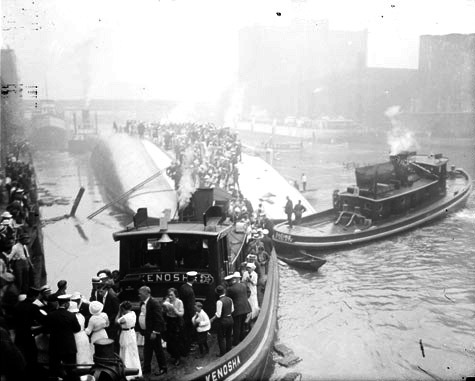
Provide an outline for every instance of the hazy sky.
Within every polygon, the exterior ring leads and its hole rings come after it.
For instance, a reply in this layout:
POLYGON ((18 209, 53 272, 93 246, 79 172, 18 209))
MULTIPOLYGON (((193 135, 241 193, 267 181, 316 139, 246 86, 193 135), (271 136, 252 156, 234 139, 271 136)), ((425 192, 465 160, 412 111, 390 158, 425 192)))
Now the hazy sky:
POLYGON ((24 84, 37 84, 40 88, 40 95, 44 94, 46 84, 50 98, 106 98, 200 100, 213 100, 236 79, 238 30, 247 25, 288 25, 294 18, 308 21, 328 19, 331 29, 344 30, 369 29, 368 64, 372 66, 417 68, 419 34, 475 33, 475 0, 393 0, 326 0, 322 1, 258 0, 38 0, 2 0, 2 47, 8 45, 16 50, 21 78, 24 84))

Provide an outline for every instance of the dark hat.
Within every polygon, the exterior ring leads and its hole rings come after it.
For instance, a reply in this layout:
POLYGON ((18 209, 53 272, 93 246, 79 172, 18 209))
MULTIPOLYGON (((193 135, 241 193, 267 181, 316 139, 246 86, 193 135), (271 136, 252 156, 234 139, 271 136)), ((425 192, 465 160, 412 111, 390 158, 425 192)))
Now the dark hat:
POLYGON ((107 338, 103 338, 96 341, 95 340, 94 347, 94 359, 95 361, 99 360, 113 360, 116 358, 114 352, 114 340, 112 339, 107 338))
POLYGON ((223 286, 219 285, 218 285, 215 290, 216 294, 221 295, 223 295, 225 292, 225 290, 223 286))

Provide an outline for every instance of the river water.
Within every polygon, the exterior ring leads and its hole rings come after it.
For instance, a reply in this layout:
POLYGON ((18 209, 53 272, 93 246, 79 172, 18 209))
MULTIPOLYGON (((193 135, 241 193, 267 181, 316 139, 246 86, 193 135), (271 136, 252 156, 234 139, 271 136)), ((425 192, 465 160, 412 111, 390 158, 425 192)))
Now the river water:
MULTIPOLYGON (((302 360, 291 369, 276 366, 272 378, 276 379, 291 371, 302 373, 302 380, 327 379, 405 379, 447 379, 460 380, 475 373, 475 194, 471 195, 466 208, 436 222, 404 234, 358 248, 327 255, 328 262, 316 273, 302 272, 280 264, 279 340, 292 349, 302 360)), ((99 184, 101 180, 94 177, 87 155, 73 155, 66 153, 36 152, 35 159, 38 182, 44 197, 59 199, 61 205, 46 206, 41 209, 43 220, 68 214, 80 186, 86 190, 75 217, 47 224, 44 229, 46 260, 49 284, 53 286, 60 279, 68 280, 70 290, 88 294, 91 277, 101 268, 118 268, 118 248, 111 235, 128 221, 124 216, 105 211, 91 221, 85 217, 103 205, 99 184)), ((301 172, 307 173, 310 191, 306 195, 319 211, 331 204, 331 192, 354 182, 353 163, 373 163, 386 159, 387 147, 379 141, 367 144, 339 146, 305 144, 303 150, 282 152, 275 156, 274 165, 287 179, 299 179, 301 172)), ((474 141, 465 141, 457 145, 433 141, 424 143, 430 151, 442 152, 458 165, 475 175, 474 141)), ((242 133, 243 142, 252 140, 253 144, 268 137, 242 133)))

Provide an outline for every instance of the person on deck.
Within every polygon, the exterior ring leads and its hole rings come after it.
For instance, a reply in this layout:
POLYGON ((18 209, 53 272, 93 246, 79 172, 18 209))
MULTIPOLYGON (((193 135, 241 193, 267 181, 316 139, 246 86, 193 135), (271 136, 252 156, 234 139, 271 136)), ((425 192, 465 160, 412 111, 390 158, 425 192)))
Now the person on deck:
POLYGON ((163 304, 165 309, 166 333, 167 349, 173 359, 173 364, 176 366, 180 365, 180 359, 181 355, 184 351, 183 326, 183 321, 184 309, 183 302, 177 297, 178 291, 174 288, 170 288, 168 291, 167 296, 163 304))
POLYGON ((251 307, 251 312, 250 319, 252 320, 256 319, 259 313, 259 309, 257 292, 258 276, 256 272, 255 273, 256 265, 253 263, 247 263, 246 267, 246 271, 242 278, 242 282, 247 286, 250 291, 250 295, 248 299, 251 307))
MULTIPOLYGON (((125 366, 128 368, 135 368, 139 370, 138 377, 142 375, 140 359, 137 344, 135 329, 137 315, 132 310, 132 304, 128 301, 123 301, 120 306, 120 310, 116 321, 121 326, 120 343, 120 357, 123 361, 125 366)), ((128 376, 127 379, 132 379, 137 376, 128 376)))
POLYGON ((302 216, 305 211, 306 213, 306 207, 301 204, 301 200, 299 200, 297 204, 296 204, 294 208, 295 220, 295 224, 297 224, 297 225, 301 223, 302 216))
POLYGON ((139 319, 139 326, 144 337, 143 370, 144 377, 150 375, 151 371, 151 364, 154 351, 160 370, 154 374, 159 375, 167 373, 167 366, 165 354, 162 345, 162 336, 165 331, 165 322, 163 314, 163 310, 160 304, 156 299, 152 298, 150 288, 146 286, 142 286, 138 292, 141 303, 139 319))
POLYGON ((293 205, 292 201, 290 200, 289 196, 286 197, 287 201, 286 204, 284 208, 285 213, 287 216, 287 223, 288 221, 289 228, 291 228, 293 227, 292 223, 293 205))
POLYGON ((68 379, 68 374, 73 368, 64 368, 64 364, 75 364, 77 349, 74 334, 81 330, 80 325, 75 315, 68 310, 70 299, 70 295, 59 295, 58 300, 59 306, 57 310, 50 312, 46 318, 48 331, 50 332, 49 353, 49 362, 51 375, 68 379))
POLYGON ((210 320, 211 325, 216 319, 217 323, 218 346, 219 345, 220 352, 216 357, 220 357, 232 349, 232 341, 233 319, 232 315, 234 308, 232 299, 226 296, 224 287, 220 285, 216 287, 215 291, 218 297, 216 304, 216 313, 210 320))
POLYGON ((228 286, 226 290, 226 295, 232 299, 234 306, 234 312, 232 313, 233 319, 233 345, 236 346, 245 338, 245 324, 247 316, 252 310, 251 309, 248 298, 247 288, 245 284, 240 282, 241 274, 240 272, 235 272, 224 279, 228 282, 228 286))
POLYGON ((184 321, 184 352, 187 353, 190 351, 191 346, 194 336, 194 328, 191 320, 195 313, 195 294, 193 289, 193 285, 196 280, 196 276, 199 274, 195 271, 190 271, 186 273, 187 277, 187 282, 181 286, 179 290, 179 294, 180 298, 183 303, 184 311, 183 317, 184 321))
POLYGON ((192 322, 196 329, 197 333, 197 339, 199 350, 200 355, 195 358, 201 358, 209 353, 209 348, 207 340, 208 333, 211 327, 210 320, 207 314, 203 309, 203 304, 200 302, 195 302, 195 310, 196 312, 192 319, 192 322))

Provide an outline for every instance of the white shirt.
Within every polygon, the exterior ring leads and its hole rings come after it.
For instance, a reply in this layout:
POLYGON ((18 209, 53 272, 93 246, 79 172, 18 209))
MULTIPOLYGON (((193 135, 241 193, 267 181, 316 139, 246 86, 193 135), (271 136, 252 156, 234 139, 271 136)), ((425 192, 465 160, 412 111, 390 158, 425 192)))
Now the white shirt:
POLYGON ((210 320, 207 314, 204 310, 201 310, 198 314, 198 316, 195 314, 192 319, 192 323, 195 325, 197 322, 198 324, 196 328, 197 332, 204 332, 209 331, 211 327, 210 322, 210 320))
MULTIPOLYGON (((226 295, 221 295, 219 300, 217 301, 216 308, 216 314, 215 314, 217 318, 221 318, 222 307, 222 303, 221 298, 225 296, 226 295)), ((234 306, 232 300, 231 301, 231 313, 234 312, 234 306)))
POLYGON ((146 328, 145 320, 146 316, 146 307, 147 303, 150 298, 151 297, 148 297, 141 306, 141 309, 139 317, 139 324, 142 330, 145 330, 146 328))

